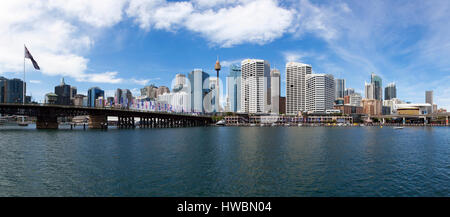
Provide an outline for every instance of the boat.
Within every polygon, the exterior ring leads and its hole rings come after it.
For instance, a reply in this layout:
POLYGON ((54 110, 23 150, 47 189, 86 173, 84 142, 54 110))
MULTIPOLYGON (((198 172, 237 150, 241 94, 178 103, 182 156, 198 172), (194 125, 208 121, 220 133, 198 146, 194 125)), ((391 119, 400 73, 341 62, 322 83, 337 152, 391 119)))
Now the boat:
POLYGON ((225 124, 225 120, 221 119, 223 120, 220 120, 215 124, 219 126, 224 126, 225 124))
POLYGON ((403 129, 405 127, 393 127, 393 129, 403 129))
POLYGON ((19 117, 21 118, 21 121, 17 121, 19 127, 20 126, 28 126, 28 122, 25 121, 25 116, 20 116, 17 117, 19 120, 19 117))
POLYGON ((303 126, 301 125, 303 124, 298 124, 299 127, 303 126))
POLYGON ((276 123, 271 123, 273 124, 270 126, 275 127, 278 125, 276 123))
POLYGON ((250 124, 250 126, 256 126, 256 124, 250 124))

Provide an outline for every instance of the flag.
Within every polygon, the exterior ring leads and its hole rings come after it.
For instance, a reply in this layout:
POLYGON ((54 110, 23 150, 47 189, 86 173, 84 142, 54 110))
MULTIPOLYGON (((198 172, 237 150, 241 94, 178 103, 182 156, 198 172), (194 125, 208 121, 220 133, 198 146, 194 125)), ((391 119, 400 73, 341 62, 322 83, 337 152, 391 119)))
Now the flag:
POLYGON ((33 65, 36 70, 40 70, 40 68, 37 63, 32 56, 26 47, 27 46, 24 46, 25 50, 25 58, 27 58, 31 60, 33 65))

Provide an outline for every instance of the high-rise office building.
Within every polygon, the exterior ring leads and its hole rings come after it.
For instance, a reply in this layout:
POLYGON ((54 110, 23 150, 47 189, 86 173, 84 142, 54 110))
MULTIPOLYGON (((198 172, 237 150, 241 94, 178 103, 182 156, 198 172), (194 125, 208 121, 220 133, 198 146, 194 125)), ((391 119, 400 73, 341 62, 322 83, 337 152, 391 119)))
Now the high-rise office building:
POLYGON ((433 92, 431 89, 430 91, 426 91, 425 94, 425 103, 429 103, 429 104, 433 105, 433 92))
POLYGON ((307 111, 323 113, 327 110, 332 110, 333 108, 335 93, 335 84, 333 75, 327 74, 307 74, 306 77, 306 109, 307 111))
POLYGON ((278 114, 280 113, 280 104, 279 106, 280 98, 280 85, 281 87, 280 71, 277 69, 273 69, 270 74, 271 84, 270 92, 271 96, 271 113, 278 114))
POLYGON ((147 97, 151 99, 156 99, 157 97, 157 89, 158 89, 154 84, 150 84, 152 85, 146 86, 145 87, 140 89, 141 95, 142 96, 147 97))
POLYGON ((189 73, 188 76, 190 93, 190 97, 191 105, 190 107, 193 112, 204 112, 203 102, 205 97, 209 92, 209 75, 201 69, 195 69, 189 73))
MULTIPOLYGON (((119 108, 120 106, 123 102, 122 93, 122 89, 118 88, 117 88, 115 92, 114 101, 115 106, 119 108)), ((142 88, 141 90, 141 95, 142 93, 142 88)), ((146 88, 145 86, 143 89, 146 88)))
POLYGON ((345 91, 344 96, 348 96, 356 92, 354 90, 353 88, 346 88, 345 91))
POLYGON ((227 87, 228 103, 229 107, 228 108, 230 112, 239 112, 241 109, 241 76, 242 72, 241 71, 241 67, 238 65, 234 64, 230 66, 230 70, 228 75, 227 78, 227 87))
POLYGON ((70 89, 71 94, 70 97, 71 101, 74 99, 77 94, 77 87, 73 86, 71 86, 71 91, 70 89))
POLYGON ((176 74, 174 83, 173 84, 173 89, 172 87, 173 92, 178 92, 184 90, 182 89, 186 87, 186 75, 184 74, 176 74))
POLYGON ((350 95, 349 96, 349 104, 353 106, 361 106, 361 104, 362 98, 360 93, 354 93, 350 95))
POLYGON ((312 73, 312 69, 311 65, 295 62, 288 62, 286 65, 286 114, 291 115, 295 115, 301 112, 306 111, 306 75, 310 74, 312 73))
POLYGON ((132 104, 133 98, 131 91, 128 89, 122 89, 118 88, 115 93, 114 99, 114 103, 116 108, 130 108, 132 104))
POLYGON ((430 114, 434 112, 433 109, 433 91, 431 90, 427 91, 425 93, 425 103, 427 103, 431 105, 430 109, 428 109, 428 113, 430 114))
POLYGON ((389 100, 395 98, 397 98, 396 93, 396 85, 393 81, 392 83, 389 83, 385 88, 385 100, 389 100))
POLYGON ((336 92, 335 99, 342 98, 344 98, 345 94, 345 79, 340 79, 336 78, 335 81, 336 92))
POLYGON ((374 87, 372 83, 369 83, 365 82, 365 98, 368 99, 374 99, 374 87))
POLYGON ((380 100, 382 100, 383 96, 382 98, 382 81, 381 77, 373 73, 371 75, 371 82, 373 86, 373 99, 380 100))
POLYGON ((209 90, 211 91, 209 97, 211 98, 209 98, 211 106, 212 112, 219 112, 220 110, 220 106, 218 95, 219 94, 217 90, 217 77, 210 77, 209 80, 209 90))
POLYGON ((76 94, 73 100, 73 105, 76 106, 85 106, 83 102, 85 101, 83 100, 87 97, 86 96, 81 94, 77 94, 77 96, 76 94))
POLYGON ((122 97, 121 97, 123 100, 122 107, 129 108, 131 107, 133 101, 133 97, 131 91, 128 89, 123 89, 122 92, 122 97))
MULTIPOLYGON (((0 77, 0 103, 23 103, 23 90, 24 84, 22 80, 17 78, 11 79, 7 79, 3 77, 0 77)), ((25 87, 26 89, 26 85, 25 83, 25 87)))
POLYGON ((88 90, 87 106, 89 107, 93 107, 97 106, 95 105, 96 99, 98 99, 100 97, 104 97, 104 91, 98 87, 93 87, 88 90))
POLYGON ((61 79, 61 84, 57 86, 55 86, 55 93, 57 96, 56 104, 61 105, 70 105, 71 103, 71 99, 72 95, 71 86, 66 84, 64 81, 64 78, 61 79))
POLYGON ((0 76, 0 103, 5 103, 5 82, 9 79, 7 79, 4 77, 0 76))
POLYGON ((241 112, 252 113, 267 113, 270 109, 269 104, 270 106, 270 66, 269 62, 265 60, 255 59, 246 59, 241 62, 241 70, 242 74, 241 87, 241 112))
POLYGON ((162 95, 165 93, 170 93, 170 91, 168 87, 164 86, 160 86, 159 88, 158 86, 157 92, 157 96, 162 95))

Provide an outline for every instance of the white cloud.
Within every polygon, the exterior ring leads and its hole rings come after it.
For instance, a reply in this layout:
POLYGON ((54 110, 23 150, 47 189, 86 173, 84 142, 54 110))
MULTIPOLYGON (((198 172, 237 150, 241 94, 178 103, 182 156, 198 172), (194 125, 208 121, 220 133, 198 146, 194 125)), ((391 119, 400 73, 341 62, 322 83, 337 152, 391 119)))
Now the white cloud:
POLYGON ((131 0, 127 11, 127 15, 134 18, 141 28, 148 30, 152 28, 172 31, 177 29, 183 27, 191 31, 199 33, 203 36, 212 44, 224 47, 230 47, 238 44, 247 43, 264 44, 282 36, 291 24, 294 12, 280 7, 276 0, 238 1, 234 4, 226 3, 222 1, 212 1, 208 3, 205 1, 194 1, 194 5, 190 2, 168 2, 161 0, 152 1, 146 0, 131 0), (216 10, 208 7, 216 6, 220 3, 230 7, 224 7, 216 10))
POLYGON ((228 60, 220 61, 221 66, 224 67, 229 67, 234 64, 239 64, 240 66, 240 62, 241 63, 243 59, 237 59, 233 60, 228 60))
POLYGON ((147 83, 151 80, 149 79, 139 79, 141 80, 135 79, 134 78, 130 80, 132 83, 138 84, 143 86, 147 84, 149 84, 147 83))
POLYGON ((282 52, 282 56, 283 55, 286 62, 301 62, 304 57, 308 55, 305 53, 294 51, 284 51, 286 52, 282 52))
POLYGON ((116 84, 121 83, 125 80, 124 79, 116 77, 118 73, 119 72, 112 71, 114 72, 107 72, 95 74, 83 74, 83 76, 75 79, 78 81, 83 81, 97 83, 103 83, 116 84))
POLYGON ((50 10, 54 9, 56 10, 65 16, 75 17, 79 20, 93 26, 100 27, 106 27, 111 26, 117 23, 122 20, 123 8, 127 0, 78 0, 74 1, 60 0, 49 0, 47 6, 50 10))
POLYGON ((201 12, 193 13, 187 20, 186 27, 190 30, 199 33, 207 38, 211 43, 225 47, 230 47, 237 44, 248 43, 265 44, 274 40, 282 36, 290 25, 293 18, 293 12, 289 10, 279 7, 275 1, 271 0, 261 0, 259 1, 253 1, 242 5, 238 5, 234 7, 220 9, 216 11, 212 10, 208 10, 201 12))
POLYGON ((30 83, 35 84, 39 84, 42 82, 39 80, 29 80, 30 83))
MULTIPOLYGON (((41 68, 42 75, 71 77, 79 81, 105 83, 117 83, 124 80, 117 77, 117 72, 92 73, 86 73, 89 60, 81 55, 90 49, 94 43, 94 36, 87 31, 83 31, 76 19, 89 24, 95 27, 110 26, 121 20, 121 13, 124 1, 62 1, 56 0, 42 1, 19 0, 2 2, 0 9, 0 72, 8 72, 21 71, 23 67, 24 44, 26 45, 41 68), (72 19, 67 16, 76 17, 72 19)), ((33 69, 30 61, 26 59, 26 68, 28 73, 32 73, 33 69)))

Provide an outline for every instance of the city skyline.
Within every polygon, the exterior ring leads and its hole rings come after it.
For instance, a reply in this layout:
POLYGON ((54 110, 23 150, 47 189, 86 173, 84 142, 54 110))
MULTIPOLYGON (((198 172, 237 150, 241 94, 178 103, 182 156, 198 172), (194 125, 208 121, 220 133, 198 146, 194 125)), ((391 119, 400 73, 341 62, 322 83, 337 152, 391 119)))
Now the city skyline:
MULTIPOLYGON (((165 22, 156 15, 147 19, 148 10, 134 1, 114 1, 114 4, 97 5, 90 3, 80 3, 79 7, 60 4, 56 1, 47 7, 41 5, 18 1, 3 3, 2 12, 6 17, 16 15, 19 10, 26 10, 34 13, 24 13, 22 19, 6 19, 0 25, 0 32, 18 37, 4 39, 0 46, 0 76, 22 79, 23 44, 25 43, 43 71, 35 71, 31 63, 26 61, 27 94, 42 102, 46 93, 51 92, 63 76, 67 83, 77 87, 79 93, 86 94, 89 88, 98 86, 105 91, 105 96, 113 96, 116 88, 129 89, 137 96, 143 86, 151 84, 168 86, 177 73, 182 73, 186 75, 195 68, 201 68, 212 77, 215 76, 214 63, 219 54, 222 67, 220 79, 225 82, 231 63, 239 63, 245 58, 269 60, 272 68, 278 68, 281 72, 281 96, 285 96, 285 64, 289 61, 297 61, 312 65, 313 73, 331 74, 336 78, 346 79, 346 87, 354 88, 355 92, 364 93, 364 81, 370 79, 370 73, 374 72, 382 78, 384 85, 395 81, 397 89, 397 98, 413 102, 425 102, 425 90, 433 90, 435 103, 440 107, 450 109, 450 89, 445 85, 450 79, 448 73, 450 66, 445 59, 450 50, 441 44, 449 44, 447 23, 436 25, 449 17, 443 12, 450 7, 448 2, 427 3, 409 2, 380 2, 358 3, 294 1, 262 1, 235 1, 204 4, 199 1, 161 1, 148 7, 174 18, 165 22), (261 19, 261 15, 249 13, 256 8, 262 12, 270 11, 279 16, 271 20, 261 19), (237 8, 247 13, 245 18, 220 23, 220 18, 240 16, 236 12, 237 8), (404 4, 409 10, 405 11, 396 6, 388 15, 383 9, 398 4, 404 4), (255 19, 267 25, 246 26, 241 24, 255 19), (16 27, 30 26, 33 20, 38 20, 29 30, 21 32, 16 27), (419 9, 423 19, 410 19, 419 9), (184 12, 177 14, 169 13, 174 7, 184 12), (43 30, 37 27, 43 24, 53 27, 43 30), (210 24, 214 27, 210 32, 203 25, 210 24), (290 10, 297 11, 304 19, 297 17, 290 10), (412 31, 417 32, 414 36, 404 37, 412 31), (368 29, 373 24, 379 24, 374 30, 368 29), (347 33, 348 25, 356 28, 347 33), (64 16, 59 16, 54 11, 64 12, 64 16), (101 11, 104 13, 92 13, 88 11, 101 11), (374 35, 370 35, 376 30, 380 31, 374 35), (360 20, 353 21, 354 16, 360 20)), ((221 93, 226 93, 225 88, 221 88, 221 93)))

